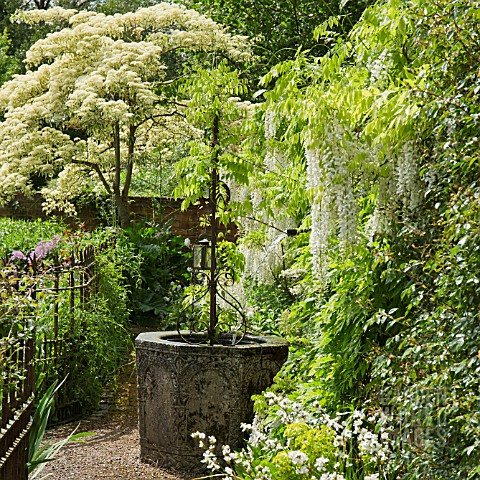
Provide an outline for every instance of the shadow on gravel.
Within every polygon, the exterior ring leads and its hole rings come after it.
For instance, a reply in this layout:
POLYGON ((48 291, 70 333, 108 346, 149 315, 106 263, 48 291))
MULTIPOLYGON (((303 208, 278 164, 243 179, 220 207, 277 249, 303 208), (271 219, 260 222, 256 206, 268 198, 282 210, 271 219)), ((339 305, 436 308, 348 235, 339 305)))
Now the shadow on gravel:
POLYGON ((140 461, 136 381, 135 362, 132 354, 131 361, 124 369, 120 377, 117 390, 114 394, 105 394, 99 410, 89 418, 69 424, 55 427, 47 431, 45 437, 47 442, 55 442, 63 439, 67 436, 78 426, 77 433, 84 432, 93 432, 93 436, 86 437, 85 442, 66 444, 60 452, 57 459, 48 464, 42 472, 40 478, 46 477, 51 480, 92 480, 96 479, 111 480, 185 480, 192 478, 176 472, 166 471, 144 463, 140 461))

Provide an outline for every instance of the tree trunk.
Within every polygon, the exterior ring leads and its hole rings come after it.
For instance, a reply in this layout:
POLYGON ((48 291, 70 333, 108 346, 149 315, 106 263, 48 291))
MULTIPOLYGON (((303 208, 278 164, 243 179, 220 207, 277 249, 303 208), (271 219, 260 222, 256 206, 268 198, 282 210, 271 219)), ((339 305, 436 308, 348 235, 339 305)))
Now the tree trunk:
POLYGON ((120 127, 118 123, 114 127, 113 131, 114 139, 115 161, 115 174, 113 184, 113 189, 116 209, 118 217, 119 225, 122 229, 130 227, 130 215, 128 203, 128 190, 126 195, 122 195, 120 188, 121 174, 121 161, 120 138, 120 127))
POLYGON ((121 195, 119 193, 119 198, 117 201, 117 209, 121 228, 128 228, 130 224, 129 200, 128 197, 133 171, 133 158, 135 143, 136 126, 130 126, 129 129, 127 163, 125 170, 125 177, 124 184, 121 195))
POLYGON ((119 226, 123 229, 129 227, 131 222, 130 219, 130 214, 128 202, 128 198, 124 199, 120 194, 118 197, 115 194, 116 209, 118 216, 119 222, 119 226))

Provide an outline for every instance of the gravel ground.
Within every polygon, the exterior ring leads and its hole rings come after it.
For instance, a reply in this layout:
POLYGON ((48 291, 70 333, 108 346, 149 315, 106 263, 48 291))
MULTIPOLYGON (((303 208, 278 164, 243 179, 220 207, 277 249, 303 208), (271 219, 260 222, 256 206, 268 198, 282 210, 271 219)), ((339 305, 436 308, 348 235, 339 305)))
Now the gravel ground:
POLYGON ((46 434, 46 441, 59 441, 66 437, 78 426, 77 432, 94 432, 93 436, 85 438, 85 442, 79 443, 67 443, 59 453, 57 459, 48 464, 40 475, 40 479, 46 476, 50 480, 91 480, 95 479, 126 480, 154 479, 159 480, 184 480, 191 478, 175 472, 166 471, 141 462, 139 455, 139 443, 136 380, 135 373, 131 367, 123 376, 120 386, 114 398, 98 412, 88 419, 48 430, 46 434))

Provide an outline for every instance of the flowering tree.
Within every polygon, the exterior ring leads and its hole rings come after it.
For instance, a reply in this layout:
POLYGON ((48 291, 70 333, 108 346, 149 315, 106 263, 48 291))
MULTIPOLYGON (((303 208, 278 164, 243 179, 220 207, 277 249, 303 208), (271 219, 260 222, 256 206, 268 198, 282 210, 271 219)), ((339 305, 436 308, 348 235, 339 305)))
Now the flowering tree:
POLYGON ((27 53, 26 62, 29 69, 24 75, 17 76, 0 90, 0 108, 4 116, 0 136, 0 196, 6 200, 18 191, 32 191, 31 174, 39 174, 55 180, 43 192, 47 199, 46 208, 58 207, 72 211, 71 199, 90 179, 95 179, 101 188, 113 196, 121 227, 129 224, 128 195, 135 169, 145 153, 162 138, 185 134, 185 126, 181 124, 183 106, 175 101, 174 86, 180 76, 177 66, 187 61, 189 54, 205 52, 224 55, 233 60, 247 58, 248 49, 245 37, 230 36, 219 25, 196 12, 179 6, 163 3, 123 15, 107 16, 101 14, 56 8, 45 11, 23 12, 18 18, 29 23, 69 21, 70 26, 35 43, 27 53))

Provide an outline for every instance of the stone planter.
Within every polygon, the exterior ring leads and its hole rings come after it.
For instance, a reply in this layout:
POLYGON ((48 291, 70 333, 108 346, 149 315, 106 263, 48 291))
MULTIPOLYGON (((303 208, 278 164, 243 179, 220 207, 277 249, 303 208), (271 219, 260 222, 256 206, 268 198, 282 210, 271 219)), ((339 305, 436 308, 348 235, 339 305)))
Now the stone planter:
POLYGON ((202 469, 202 452, 191 437, 191 433, 199 431, 216 437, 218 444, 227 444, 234 448, 241 447, 244 441, 241 423, 252 421, 253 415, 252 395, 260 393, 268 387, 288 356, 288 345, 285 340, 274 337, 246 336, 240 345, 232 346, 219 346, 194 345, 184 342, 176 331, 143 333, 136 338, 139 405, 139 419, 141 450, 141 458, 145 461, 164 467, 185 471, 198 471, 202 469))

